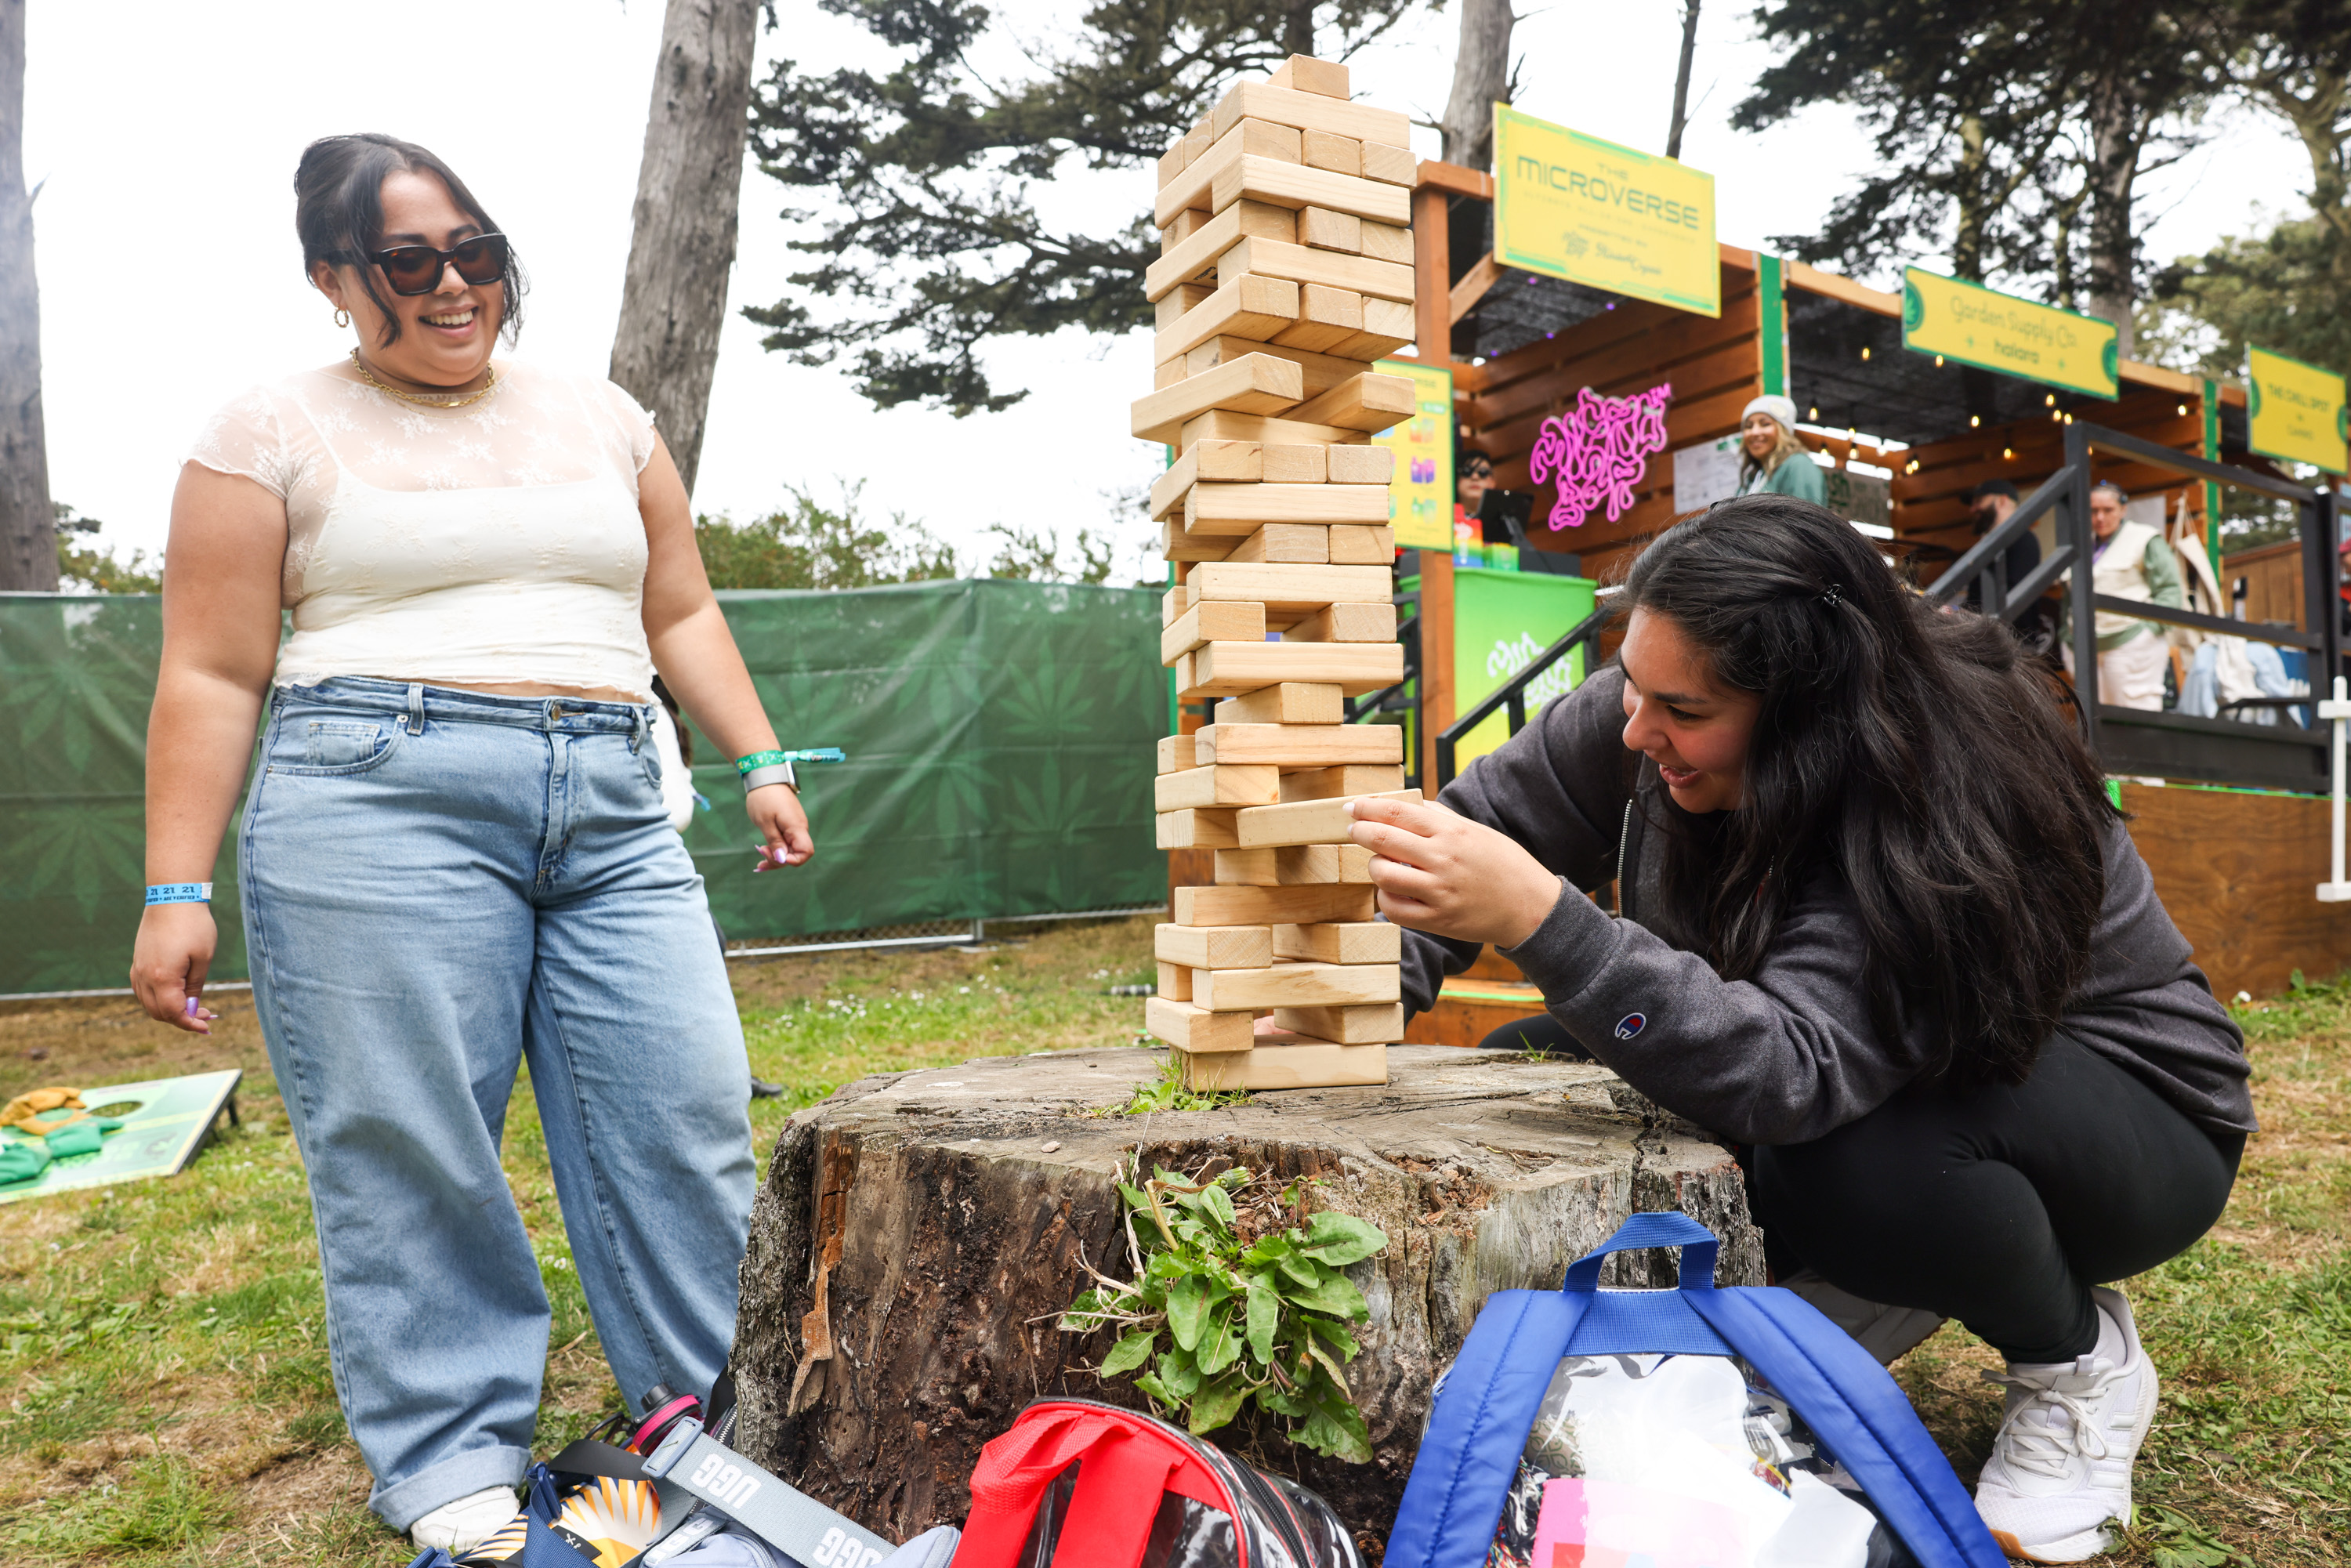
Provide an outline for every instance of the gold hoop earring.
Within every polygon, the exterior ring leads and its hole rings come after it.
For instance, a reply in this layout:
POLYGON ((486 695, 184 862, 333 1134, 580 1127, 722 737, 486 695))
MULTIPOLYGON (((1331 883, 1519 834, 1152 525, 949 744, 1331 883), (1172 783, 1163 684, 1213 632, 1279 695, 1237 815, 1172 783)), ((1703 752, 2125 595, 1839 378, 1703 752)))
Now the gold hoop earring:
POLYGON ((351 323, 350 314, 347 308, 339 308, 334 311, 333 319, 336 326, 340 329, 348 329, 351 323))

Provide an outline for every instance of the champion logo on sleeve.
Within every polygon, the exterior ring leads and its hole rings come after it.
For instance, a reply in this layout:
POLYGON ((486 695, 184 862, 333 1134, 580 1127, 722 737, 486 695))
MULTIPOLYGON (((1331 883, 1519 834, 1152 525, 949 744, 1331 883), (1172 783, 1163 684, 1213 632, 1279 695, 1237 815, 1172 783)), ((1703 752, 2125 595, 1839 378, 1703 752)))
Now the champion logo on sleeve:
POLYGON ((1622 1019, 1614 1025, 1614 1033, 1618 1040, 1632 1040, 1643 1030, 1647 1021, 1645 1013, 1632 1012, 1622 1019))

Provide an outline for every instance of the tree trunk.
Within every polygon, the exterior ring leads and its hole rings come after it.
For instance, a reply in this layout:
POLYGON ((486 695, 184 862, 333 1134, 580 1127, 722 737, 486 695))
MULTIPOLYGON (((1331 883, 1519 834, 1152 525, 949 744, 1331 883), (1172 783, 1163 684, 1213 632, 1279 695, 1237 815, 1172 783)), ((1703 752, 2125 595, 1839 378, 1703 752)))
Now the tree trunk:
POLYGON ((58 569, 47 465, 39 343, 39 316, 31 205, 23 177, 22 133, 26 62, 26 0, 0 0, 0 591, 55 591, 58 584, 58 569))
POLYGON ((757 29, 758 0, 669 0, 652 94, 621 313, 611 361, 610 378, 651 409, 689 493, 695 482, 738 228, 739 193, 757 29))
POLYGON ((1508 99, 1510 38, 1515 20, 1511 0, 1463 0, 1458 45, 1452 88, 1441 125, 1441 161, 1488 172, 1493 159, 1492 105, 1508 99))
POLYGON ((1685 0, 1685 16, 1666 155, 1668 159, 1678 161, 1683 135, 1687 123, 1687 107, 1693 64, 1696 37, 1700 11, 1700 0, 1685 0))
MULTIPOLYGON (((1322 1460, 1268 1433, 1250 1458, 1318 1490, 1354 1530, 1384 1537, 1400 1500, 1434 1376, 1457 1352, 1486 1295, 1499 1288, 1556 1288, 1567 1265, 1636 1210, 1685 1209, 1725 1239, 1719 1283, 1761 1282, 1761 1235, 1748 1222, 1741 1175, 1724 1148, 1660 1113, 1602 1067, 1447 1048, 1390 1046, 1388 1086, 1282 1092, 1214 1112, 1100 1115, 1158 1071, 1160 1052, 1122 1048, 977 1061, 957 1067, 863 1080, 790 1119, 753 1211, 733 1361, 745 1452, 826 1503, 898 1540, 964 1515, 977 1452, 1037 1396, 1072 1396, 1144 1407, 1125 1379, 1104 1385, 1088 1373, 1110 1338, 1060 1333, 1052 1322, 1087 1282, 1080 1260, 1120 1278, 1130 1272, 1113 1181, 1123 1160, 1139 1147, 1144 1164, 1186 1167, 1209 1155, 1280 1176, 1319 1175, 1312 1203, 1371 1219, 1391 1239, 1385 1251, 1348 1270, 1372 1310, 1347 1376, 1375 1444, 1369 1465, 1322 1460)), ((1670 1254, 1644 1252, 1610 1264, 1609 1284, 1673 1283, 1670 1254)), ((1214 1439, 1247 1452, 1249 1436, 1236 1426, 1214 1439)))
POLYGON ((2133 307, 2135 303, 2134 187, 2145 123, 2131 83, 2118 75, 2100 75, 2092 78, 2088 106, 2092 135, 2092 155, 2088 176, 2090 214, 2086 313, 2112 320, 2117 329, 2119 355, 2128 358, 2133 350, 2133 307))

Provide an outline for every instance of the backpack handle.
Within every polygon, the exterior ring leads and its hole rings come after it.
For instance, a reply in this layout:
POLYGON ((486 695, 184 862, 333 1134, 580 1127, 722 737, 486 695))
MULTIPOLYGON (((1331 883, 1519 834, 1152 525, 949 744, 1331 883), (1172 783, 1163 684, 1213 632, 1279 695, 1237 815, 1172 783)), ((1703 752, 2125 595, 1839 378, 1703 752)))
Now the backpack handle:
POLYGON ((1687 1290, 1712 1290, 1719 1246, 1719 1239, 1708 1229, 1687 1215, 1676 1211, 1637 1213, 1629 1217, 1608 1239, 1573 1264, 1566 1272, 1562 1291, 1588 1293, 1596 1291, 1603 1263, 1612 1253, 1663 1247, 1680 1249, 1680 1288, 1687 1290))

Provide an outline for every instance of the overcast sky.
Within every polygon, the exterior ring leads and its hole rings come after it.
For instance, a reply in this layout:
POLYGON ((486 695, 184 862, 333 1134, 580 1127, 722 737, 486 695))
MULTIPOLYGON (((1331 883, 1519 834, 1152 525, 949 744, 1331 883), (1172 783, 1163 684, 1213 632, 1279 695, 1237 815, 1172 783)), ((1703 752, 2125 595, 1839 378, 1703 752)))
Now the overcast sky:
MULTIPOLYGON (((124 545, 160 549, 178 464, 207 414, 244 387, 339 358, 352 343, 302 277, 291 225, 290 177, 302 145, 321 134, 375 129, 427 144, 459 170, 516 244, 532 278, 523 357, 601 374, 610 357, 662 5, 649 0, 482 0, 406 17, 377 8, 264 0, 121 0, 108 5, 30 0, 25 172, 43 185, 36 207, 51 489, 124 545)), ((1033 394, 1009 413, 959 420, 912 407, 876 413, 840 376, 762 351, 758 327, 733 316, 723 340, 695 499, 698 509, 753 517, 778 507, 789 483, 829 493, 862 478, 872 510, 902 510, 977 552, 981 530, 998 519, 1067 533, 1104 519, 1104 494, 1148 477, 1158 453, 1127 437, 1125 404, 1150 389, 1147 338, 1019 340, 988 351, 992 374, 1033 394)), ((1702 21, 1684 161, 1716 176, 1720 239, 1745 246, 1813 226, 1865 162, 1867 147, 1842 110, 1820 110, 1761 137, 1732 134, 1727 116, 1769 55, 1750 38, 1750 5, 1712 0, 1702 21)), ((1517 32, 1523 109, 1593 134, 1661 152, 1667 131, 1680 16, 1674 0, 1535 0, 1517 32)), ((2210 146, 2147 181, 2150 253, 2168 258, 2256 225, 2255 209, 2297 214, 2309 172, 2297 143, 2274 121, 2241 112, 2222 120, 2210 146)), ((1353 62, 1357 95, 1433 120, 1447 94, 1457 11, 1426 11, 1353 62)), ((801 265, 777 214, 796 193, 747 169, 733 305, 772 303, 801 265)), ((804 0, 776 0, 790 50, 805 69, 887 59, 862 31, 804 0)), ((1103 228, 1149 203, 1149 173, 1063 179, 1046 193, 1050 214, 1101 212, 1103 228)), ((1018 1, 997 7, 1019 40, 1050 49, 1061 5, 1018 1)), ((1011 39, 996 39, 982 66, 1019 70, 1011 39)), ((761 75, 779 49, 763 39, 761 75)))

